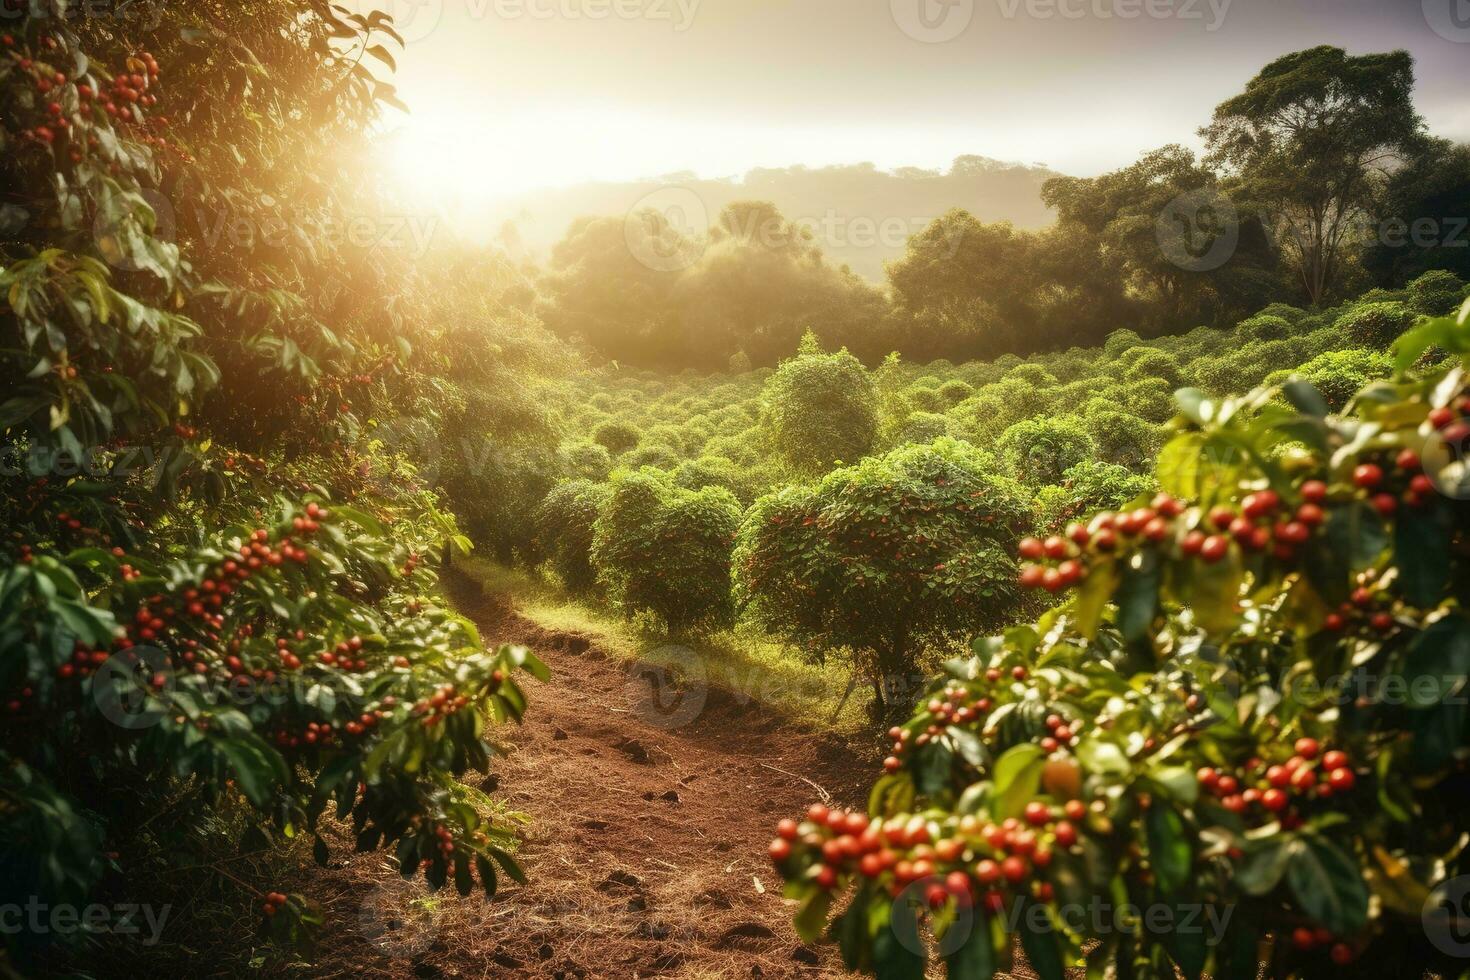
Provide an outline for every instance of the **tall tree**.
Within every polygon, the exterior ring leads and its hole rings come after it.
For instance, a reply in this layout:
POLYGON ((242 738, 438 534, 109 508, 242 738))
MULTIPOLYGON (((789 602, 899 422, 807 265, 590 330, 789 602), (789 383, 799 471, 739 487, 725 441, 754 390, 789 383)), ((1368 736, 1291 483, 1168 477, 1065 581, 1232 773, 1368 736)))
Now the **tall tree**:
POLYGON ((1350 57, 1340 48, 1322 46, 1286 55, 1267 65, 1239 94, 1216 107, 1211 124, 1201 130, 1210 150, 1207 162, 1225 167, 1243 204, 1258 209, 1276 233, 1284 253, 1297 268, 1308 300, 1316 304, 1330 291, 1341 268, 1354 226, 1371 218, 1370 205, 1388 174, 1423 141, 1423 121, 1412 106, 1413 60, 1406 51, 1350 57))

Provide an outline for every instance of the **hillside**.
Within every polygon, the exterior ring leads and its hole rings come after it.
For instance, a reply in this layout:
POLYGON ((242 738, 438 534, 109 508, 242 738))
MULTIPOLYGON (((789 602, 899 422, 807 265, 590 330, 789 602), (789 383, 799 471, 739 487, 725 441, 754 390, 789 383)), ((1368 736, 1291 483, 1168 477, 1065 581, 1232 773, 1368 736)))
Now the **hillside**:
POLYGON ((669 186, 693 190, 706 214, 691 214, 689 231, 700 232, 730 203, 752 199, 770 201, 790 220, 811 226, 826 257, 873 281, 882 280, 884 262, 903 255, 908 238, 947 211, 958 206, 987 221, 1007 221, 1029 230, 1050 224, 1051 215, 1040 199, 1041 184, 1058 174, 1042 166, 1007 163, 976 156, 962 156, 945 172, 908 167, 886 172, 869 163, 813 168, 800 166, 753 170, 737 178, 706 179, 679 172, 644 181, 596 183, 530 192, 487 207, 485 228, 499 228, 500 241, 514 252, 541 261, 578 217, 625 214, 649 195, 669 186))

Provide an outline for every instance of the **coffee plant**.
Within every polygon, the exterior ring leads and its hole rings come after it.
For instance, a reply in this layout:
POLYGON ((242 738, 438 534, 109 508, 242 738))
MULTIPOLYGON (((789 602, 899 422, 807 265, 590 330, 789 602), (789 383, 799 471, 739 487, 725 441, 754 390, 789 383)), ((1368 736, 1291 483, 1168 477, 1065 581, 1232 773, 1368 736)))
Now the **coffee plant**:
POLYGON ((1183 389, 1179 432, 1157 457, 1158 492, 1045 537, 1021 540, 1019 583, 1066 599, 1038 621, 974 643, 973 656, 948 663, 907 722, 891 730, 892 749, 863 814, 813 807, 803 819, 783 821, 770 848, 806 939, 826 932, 840 944, 846 964, 887 977, 922 977, 931 954, 956 978, 985 978, 1009 970, 1016 938, 1033 970, 1049 980, 1074 967, 1125 977, 1256 977, 1263 961, 1269 977, 1464 975, 1452 937, 1464 934, 1452 880, 1470 870, 1464 849, 1470 728, 1464 693, 1470 666, 1470 619, 1466 618, 1470 397, 1463 361, 1470 352, 1470 303, 1455 316, 1420 323, 1396 344, 1397 375, 1361 389, 1340 416, 1301 381, 1218 401, 1183 389), (1455 363, 1422 375, 1406 372, 1429 347, 1455 355, 1455 363))
MULTIPOLYGON (((203 826, 228 827, 246 852, 310 834, 318 862, 329 860, 323 824, 329 811, 364 851, 391 849, 404 875, 493 893, 502 874, 521 881, 511 828, 489 800, 454 777, 489 765, 491 725, 520 718, 527 704, 518 678, 547 672, 525 649, 486 649, 472 623, 441 605, 428 556, 470 544, 426 484, 400 478, 393 456, 369 435, 418 395, 453 382, 426 372, 436 356, 400 339, 404 323, 380 296, 383 277, 412 286, 408 270, 380 250, 356 247, 330 231, 378 204, 322 193, 322 187, 357 187, 337 167, 393 92, 363 61, 390 66, 397 35, 387 15, 359 16, 315 1, 148 8, 156 17, 74 18, 61 2, 35 4, 0 35, 0 418, 5 453, 0 502, 0 902, 84 905, 104 887, 126 889, 139 868, 183 865, 203 826), (253 233, 211 235, 216 220, 253 233)), ((258 894, 263 935, 298 939, 321 919, 306 895, 258 894)), ((5 943, 20 958, 51 937, 6 932, 5 943)), ((422 344, 446 343, 427 329, 422 344)))

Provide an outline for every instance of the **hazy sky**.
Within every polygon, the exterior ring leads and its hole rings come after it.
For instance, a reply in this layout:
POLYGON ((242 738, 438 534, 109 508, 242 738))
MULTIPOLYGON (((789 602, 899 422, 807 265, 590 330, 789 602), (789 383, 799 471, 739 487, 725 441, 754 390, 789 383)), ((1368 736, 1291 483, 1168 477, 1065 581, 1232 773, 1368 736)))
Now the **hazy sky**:
POLYGON ((1042 163, 1073 174, 1092 174, 1133 161, 1140 152, 1172 141, 1191 143, 1215 104, 1234 93, 1266 62, 1283 53, 1326 42, 1358 53, 1406 47, 1418 62, 1418 105, 1436 133, 1470 139, 1470 0, 963 0, 360 0, 359 6, 395 8, 409 43, 399 60, 398 89, 414 110, 402 133, 401 163, 430 188, 452 183, 488 196, 591 179, 617 180, 687 170, 706 176, 737 175, 752 167, 860 162, 945 168, 960 153, 1042 163))

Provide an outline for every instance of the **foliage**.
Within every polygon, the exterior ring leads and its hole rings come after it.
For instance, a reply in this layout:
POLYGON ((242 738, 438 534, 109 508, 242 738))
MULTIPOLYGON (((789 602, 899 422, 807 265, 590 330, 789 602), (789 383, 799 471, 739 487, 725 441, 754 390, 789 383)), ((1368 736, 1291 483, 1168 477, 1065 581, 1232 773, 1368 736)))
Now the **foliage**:
POLYGON ((795 472, 806 474, 822 473, 836 461, 853 461, 864 455, 873 444, 878 429, 877 392, 872 379, 859 360, 845 350, 835 353, 807 352, 783 362, 766 386, 764 424, 775 450, 795 472))
POLYGON ((1038 491, 1036 503, 1038 531, 1060 533, 1068 523, 1100 510, 1117 509, 1157 487, 1152 478, 1115 463, 1087 459, 1067 469, 1056 485, 1043 487, 1038 491))
POLYGON ((1412 325, 1417 318, 1416 312, 1401 302, 1366 302, 1354 306, 1337 320, 1335 328, 1355 344, 1363 347, 1384 348, 1412 325))
POLYGON ((1072 466, 1096 455, 1096 447, 1086 429, 1076 418, 1040 416, 1014 423, 1002 433, 996 447, 1003 462, 1017 478, 1031 485, 1053 484, 1059 481, 1063 472, 1072 466))
POLYGON ((596 584, 596 571, 590 562, 595 523, 609 496, 609 488, 604 484, 585 479, 574 479, 557 484, 541 502, 536 515, 536 530, 540 540, 540 552, 568 590, 574 593, 584 593, 596 584))
POLYGON ((654 613, 674 633, 696 632, 729 625, 733 615, 730 592, 730 555, 735 531, 740 519, 740 505, 728 491, 715 486, 692 491, 675 485, 666 473, 650 468, 615 473, 594 526, 590 560, 609 595, 630 617, 643 611, 654 613))
MULTIPOLYGON (((459 331, 405 322, 404 311, 430 305, 434 274, 330 233, 381 212, 348 164, 393 89, 362 61, 390 64, 397 35, 386 15, 357 16, 318 2, 159 8, 155 30, 130 19, 77 18, 44 1, 7 23, 0 59, 0 171, 6 232, 0 243, 0 430, 8 463, 0 479, 0 512, 8 535, 0 555, 0 880, 0 902, 87 905, 105 891, 131 898, 143 870, 171 874, 194 843, 262 850, 275 841, 310 834, 318 861, 329 860, 321 826, 327 807, 354 832, 358 851, 393 850, 404 876, 495 892, 501 872, 521 881, 511 827, 455 776, 488 768, 490 726, 519 718, 527 705, 517 672, 546 673, 524 649, 486 650, 472 623, 442 607, 425 556, 470 546, 423 475, 438 466, 445 414, 418 412, 421 398, 474 407, 494 423, 535 432, 541 414, 514 381, 478 400, 457 387, 509 367, 520 379, 538 342, 506 334, 500 357, 473 357, 463 374, 443 367, 466 349, 486 353, 481 319, 459 331), (253 228, 251 235, 213 235, 192 223, 219 220, 253 228), (384 437, 400 421, 424 434, 405 442, 384 437)), ((295 939, 321 920, 305 895, 262 898, 264 938, 295 939)), ((37 939, 7 932, 7 945, 37 939)))
MULTIPOLYGON (((947 663, 908 722, 893 729, 894 748, 862 814, 834 813, 823 805, 781 825, 769 851, 799 908, 796 927, 808 941, 826 931, 830 910, 847 897, 829 929, 850 966, 888 977, 921 977, 929 949, 938 949, 949 977, 983 980, 1009 970, 1016 933, 1032 970, 1051 979, 1080 964, 1097 975, 1255 977, 1265 955, 1267 976, 1459 975, 1464 966, 1427 936, 1441 886, 1464 871, 1463 757, 1470 748, 1470 722, 1461 695, 1470 666, 1470 620, 1464 616, 1467 466, 1462 457, 1470 399, 1463 368, 1368 386, 1342 416, 1329 415, 1320 395, 1300 382, 1218 402, 1182 391, 1183 429, 1158 457, 1158 497, 1072 525, 1063 537, 1023 540, 1021 581, 1066 598, 1037 623, 974 642, 973 657, 947 663), (1139 909, 1141 929, 1086 916, 1100 905, 1139 909), (1187 909, 1217 924, 1213 929, 1181 927, 1187 909), (925 946, 919 909, 937 938, 925 946)), ((1432 321, 1401 342, 1395 356, 1402 369, 1431 346, 1470 355, 1470 304, 1457 318, 1432 321)))
POLYGON ((915 667, 914 652, 925 644, 947 642, 977 619, 1002 623, 1015 606, 1014 567, 1005 550, 1029 524, 1024 492, 1013 482, 995 474, 991 458, 966 443, 941 438, 928 445, 910 445, 829 474, 816 484, 790 486, 756 501, 741 524, 733 563, 737 604, 762 628, 797 643, 823 651, 849 650, 874 688, 880 712, 896 696, 915 667))

